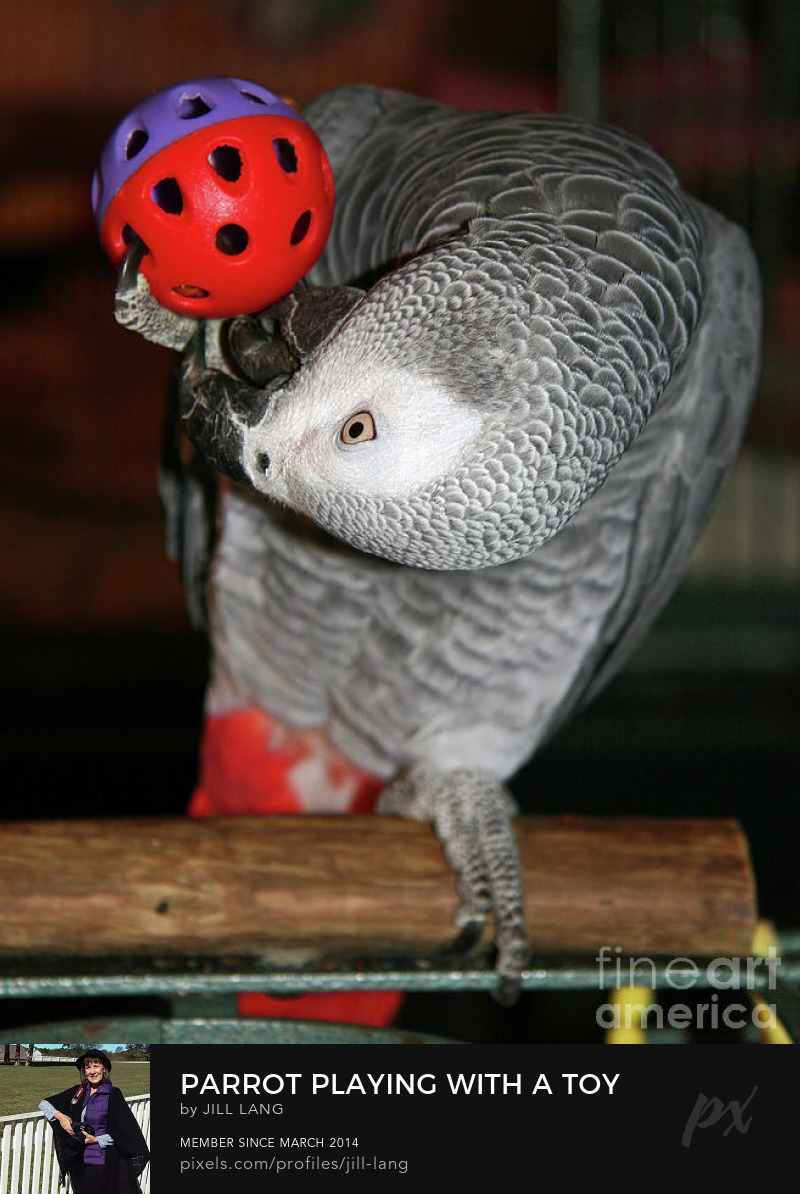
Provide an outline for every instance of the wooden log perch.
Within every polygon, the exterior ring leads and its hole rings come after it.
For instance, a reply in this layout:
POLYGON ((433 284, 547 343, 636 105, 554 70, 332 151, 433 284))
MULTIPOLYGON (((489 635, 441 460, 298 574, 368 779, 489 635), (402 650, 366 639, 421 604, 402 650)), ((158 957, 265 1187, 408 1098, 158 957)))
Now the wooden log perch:
MULTIPOLYGON (((0 829, 0 954, 22 955, 243 955, 278 964, 315 958, 432 952, 451 941, 458 900, 455 881, 430 826, 389 818, 288 816, 215 820, 161 819, 5 823, 0 829)), ((723 820, 527 817, 515 822, 525 880, 527 925, 534 949, 574 952, 606 945, 637 953, 736 955, 749 952, 756 919, 754 884, 745 835, 735 822, 723 820)))

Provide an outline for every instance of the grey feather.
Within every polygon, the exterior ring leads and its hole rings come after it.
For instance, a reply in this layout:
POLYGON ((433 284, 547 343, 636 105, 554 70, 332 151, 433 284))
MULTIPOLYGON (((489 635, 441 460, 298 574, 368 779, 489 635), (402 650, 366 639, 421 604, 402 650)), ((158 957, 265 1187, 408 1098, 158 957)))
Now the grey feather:
MULTIPOLYGON (((512 836, 495 830, 509 819, 501 782, 617 671, 673 591, 709 516, 721 482, 738 448, 757 374, 760 314, 757 270, 744 234, 681 191, 671 170, 650 149, 623 133, 552 115, 460 113, 395 93, 350 87, 318 98, 307 112, 331 155, 338 192, 330 243, 308 279, 316 287, 368 287, 280 385, 259 390, 191 357, 184 371, 183 404, 186 423, 203 453, 247 484, 226 495, 214 568, 212 709, 253 702, 296 726, 323 727, 334 744, 359 765, 391 780, 382 807, 433 820, 462 882, 462 928, 496 912, 500 973, 510 982, 520 966, 521 896, 512 836), (376 415, 375 442, 341 448, 341 420, 367 409, 376 415), (372 452, 381 467, 361 473, 372 452)), ((205 335, 206 359, 214 358, 217 327, 205 335)))

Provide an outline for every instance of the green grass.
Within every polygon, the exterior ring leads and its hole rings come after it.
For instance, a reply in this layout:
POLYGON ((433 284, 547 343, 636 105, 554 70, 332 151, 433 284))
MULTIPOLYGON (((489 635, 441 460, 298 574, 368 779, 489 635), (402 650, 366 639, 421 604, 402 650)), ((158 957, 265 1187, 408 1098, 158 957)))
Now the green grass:
MULTIPOLYGON (((29 1067, 0 1064, 0 1116, 18 1114, 35 1111, 42 1099, 64 1090, 72 1084, 78 1086, 78 1072, 73 1064, 39 1062, 29 1067)), ((126 1097, 150 1092, 150 1065, 147 1061, 146 1062, 117 1063, 112 1070, 112 1082, 120 1088, 126 1097)))

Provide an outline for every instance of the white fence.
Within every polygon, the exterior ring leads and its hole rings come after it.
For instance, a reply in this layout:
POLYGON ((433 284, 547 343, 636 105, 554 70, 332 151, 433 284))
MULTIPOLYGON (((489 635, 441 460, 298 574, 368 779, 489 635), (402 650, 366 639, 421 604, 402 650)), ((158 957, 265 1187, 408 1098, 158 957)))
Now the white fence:
MULTIPOLYGON (((0 1117, 0 1194, 58 1194, 60 1175, 53 1146, 53 1134, 42 1112, 36 1112, 0 1117)), ((150 1094, 127 1098, 127 1100, 150 1148, 150 1094)), ((142 1194, 150 1194, 150 1166, 148 1163, 140 1180, 142 1194)))

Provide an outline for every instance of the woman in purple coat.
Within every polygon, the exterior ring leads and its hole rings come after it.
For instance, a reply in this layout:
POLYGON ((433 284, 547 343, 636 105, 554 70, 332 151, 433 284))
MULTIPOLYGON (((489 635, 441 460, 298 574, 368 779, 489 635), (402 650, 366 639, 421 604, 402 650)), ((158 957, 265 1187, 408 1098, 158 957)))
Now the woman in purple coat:
POLYGON ((56 1153, 63 1180, 68 1174, 75 1194, 139 1194, 138 1179, 150 1156, 142 1132, 121 1091, 110 1082, 111 1060, 100 1049, 89 1049, 75 1061, 81 1076, 81 1084, 44 1100, 38 1104, 53 1128, 56 1153))

